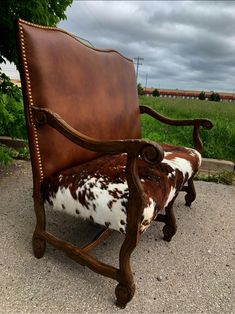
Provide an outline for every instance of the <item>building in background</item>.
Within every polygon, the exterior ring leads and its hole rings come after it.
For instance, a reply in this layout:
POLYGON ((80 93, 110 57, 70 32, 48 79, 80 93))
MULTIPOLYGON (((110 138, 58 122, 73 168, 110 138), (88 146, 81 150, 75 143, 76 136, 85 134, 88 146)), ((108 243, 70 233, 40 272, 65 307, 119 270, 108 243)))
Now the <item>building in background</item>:
MULTIPOLYGON (((160 97, 176 98, 189 99, 199 99, 199 95, 202 91, 186 90, 181 90, 177 89, 173 90, 171 89, 158 89, 159 93, 160 93, 160 97)), ((235 102, 235 97, 234 93, 232 93, 218 92, 221 101, 235 102)), ((153 92, 156 88, 144 88, 144 95, 148 96, 152 96, 153 92)), ((205 91, 205 100, 211 99, 210 98, 211 94, 212 96, 213 91, 207 92, 209 91, 205 91)))

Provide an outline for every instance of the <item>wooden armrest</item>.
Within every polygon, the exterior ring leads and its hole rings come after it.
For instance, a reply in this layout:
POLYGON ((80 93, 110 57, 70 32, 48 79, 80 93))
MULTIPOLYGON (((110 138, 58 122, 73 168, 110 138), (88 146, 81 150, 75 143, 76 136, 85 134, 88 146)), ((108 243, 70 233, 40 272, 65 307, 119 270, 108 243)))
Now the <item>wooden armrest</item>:
POLYGON ((34 121, 37 125, 41 125, 48 124, 66 137, 73 142, 86 149, 93 151, 104 153, 126 153, 130 156, 135 157, 141 156, 146 162, 153 163, 160 163, 164 157, 164 153, 160 145, 152 141, 148 141, 139 139, 115 140, 105 141, 94 139, 83 134, 79 132, 72 127, 63 120, 59 115, 55 113, 50 110, 44 108, 40 108, 33 106, 32 109, 34 121))
POLYGON ((212 122, 210 120, 206 119, 197 119, 189 120, 191 119, 185 120, 171 119, 160 114, 151 108, 146 106, 142 106, 141 104, 140 109, 140 114, 145 113, 162 122, 169 125, 180 126, 201 126, 206 129, 211 129, 213 126, 212 122))
POLYGON ((206 119, 181 120, 171 119, 164 116, 158 113, 150 107, 140 105, 140 114, 145 113, 158 120, 159 121, 169 125, 178 126, 194 126, 193 133, 193 137, 194 145, 195 149, 199 151, 201 153, 203 149, 203 145, 201 140, 200 137, 199 130, 200 126, 201 126, 206 129, 210 129, 213 127, 213 123, 210 120, 206 119))

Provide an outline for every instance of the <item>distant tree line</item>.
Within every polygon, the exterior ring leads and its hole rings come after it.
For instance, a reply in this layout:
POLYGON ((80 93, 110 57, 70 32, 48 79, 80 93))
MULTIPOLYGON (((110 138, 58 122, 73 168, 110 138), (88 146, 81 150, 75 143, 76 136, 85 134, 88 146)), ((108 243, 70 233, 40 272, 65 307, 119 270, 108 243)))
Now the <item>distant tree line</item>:
MULTIPOLYGON (((144 89, 141 84, 142 83, 138 83, 137 85, 137 89, 138 93, 139 96, 144 95, 144 89)), ((152 96, 157 97, 161 96, 160 95, 160 92, 156 89, 155 88, 152 94, 152 96)))
MULTIPOLYGON (((213 101, 219 102, 221 99, 219 93, 212 92, 209 97, 208 100, 213 101)), ((144 89, 140 83, 139 82, 137 86, 138 94, 139 96, 144 95, 144 89)), ((205 100, 207 97, 205 92, 203 91, 202 90, 198 96, 198 98, 201 100, 205 100)), ((160 95, 160 93, 158 89, 154 89, 152 93, 152 96, 155 97, 159 97, 160 95)))
MULTIPOLYGON (((221 98, 219 94, 219 93, 212 92, 208 99, 211 101, 215 101, 219 102, 221 98)), ((206 99, 206 95, 204 91, 201 91, 199 95, 199 99, 201 100, 205 100, 206 99)))

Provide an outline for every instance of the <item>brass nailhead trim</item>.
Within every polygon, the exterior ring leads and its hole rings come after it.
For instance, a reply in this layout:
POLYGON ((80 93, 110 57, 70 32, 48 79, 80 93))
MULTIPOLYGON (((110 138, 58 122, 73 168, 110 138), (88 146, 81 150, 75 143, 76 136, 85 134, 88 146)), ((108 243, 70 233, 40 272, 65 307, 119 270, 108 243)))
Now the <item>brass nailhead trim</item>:
MULTIPOLYGON (((42 181, 44 176, 43 172, 42 161, 40 154, 39 140, 38 137, 37 129, 34 123, 33 118, 32 112, 33 100, 31 86, 30 78, 27 61, 26 50, 25 52, 26 47, 25 46, 23 29, 22 25, 19 25, 20 34, 21 42, 22 53, 23 61, 25 72, 27 89, 29 100, 29 112, 30 122, 32 125, 34 133, 35 140, 36 152, 38 163, 40 175, 40 181, 42 181)), ((23 23, 28 24, 32 25, 30 23, 25 22, 23 23)))

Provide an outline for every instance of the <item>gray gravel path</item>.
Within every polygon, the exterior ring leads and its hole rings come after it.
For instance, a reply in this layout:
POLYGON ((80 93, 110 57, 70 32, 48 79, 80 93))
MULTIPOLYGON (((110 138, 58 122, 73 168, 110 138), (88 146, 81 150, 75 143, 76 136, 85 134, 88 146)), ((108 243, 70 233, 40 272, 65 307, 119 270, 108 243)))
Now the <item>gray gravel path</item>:
MULTIPOLYGON (((117 282, 94 273, 88 269, 77 264, 49 245, 45 255, 40 261, 33 257, 31 247, 31 238, 34 228, 35 221, 33 209, 31 171, 29 162, 18 161, 16 165, 0 172, 0 232, 1 236, 0 255, 0 313, 186 313, 235 313, 234 298, 234 259, 235 255, 234 244, 235 187, 203 182, 196 182, 198 196, 191 209, 184 206, 183 193, 178 199, 175 207, 177 212, 178 226, 177 233, 171 242, 167 243, 162 240, 161 224, 156 222, 143 236, 132 258, 132 266, 135 274, 136 294, 125 310, 117 309, 114 305, 114 290, 117 282)), ((56 213, 48 212, 48 229, 61 237, 77 244, 85 241, 86 237, 97 231, 98 227, 56 213)), ((98 258, 117 266, 118 250, 122 242, 122 236, 115 232, 106 242, 98 247, 94 252, 98 258)))

